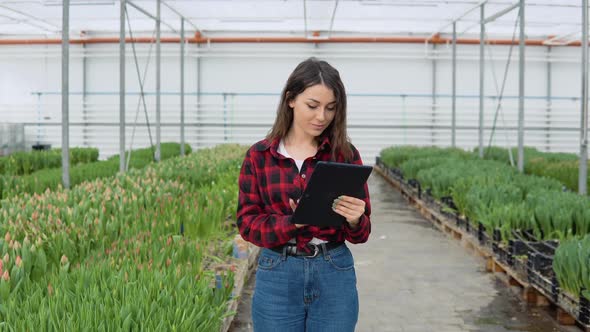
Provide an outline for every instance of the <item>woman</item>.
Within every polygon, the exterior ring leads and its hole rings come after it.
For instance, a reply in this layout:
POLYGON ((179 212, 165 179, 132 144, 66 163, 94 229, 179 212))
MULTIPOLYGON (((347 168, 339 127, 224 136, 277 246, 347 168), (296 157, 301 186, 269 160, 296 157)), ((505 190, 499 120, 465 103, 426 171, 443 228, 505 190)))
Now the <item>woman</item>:
POLYGON ((326 62, 311 58, 298 65, 288 79, 282 92, 275 122, 267 138, 255 144, 246 153, 239 180, 239 200, 237 214, 237 223, 240 233, 244 239, 262 248, 256 274, 256 283, 252 306, 252 316, 255 332, 326 331, 344 332, 354 330, 358 317, 358 298, 353 258, 344 242, 365 243, 371 230, 369 192, 366 184, 364 199, 342 196, 334 201, 332 209, 346 219, 341 227, 320 227, 291 223, 292 214, 318 160, 362 164, 359 153, 348 140, 346 129, 346 93, 338 71, 326 62))

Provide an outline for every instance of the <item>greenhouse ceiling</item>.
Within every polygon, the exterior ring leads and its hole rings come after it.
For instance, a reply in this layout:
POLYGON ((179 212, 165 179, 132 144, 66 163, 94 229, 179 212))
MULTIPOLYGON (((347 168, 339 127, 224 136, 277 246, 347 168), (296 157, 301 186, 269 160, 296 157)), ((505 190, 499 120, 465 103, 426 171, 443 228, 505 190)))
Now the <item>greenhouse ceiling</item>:
MULTIPOLYGON (((161 33, 168 35, 177 35, 180 28, 180 13, 186 20, 186 29, 192 33, 199 31, 202 36, 246 36, 299 37, 311 39, 330 38, 334 36, 393 36, 433 37, 439 33, 448 37, 452 32, 452 22, 456 21, 456 32, 461 37, 479 37, 480 4, 484 3, 484 18, 500 17, 486 24, 487 38, 512 38, 517 26, 518 2, 509 0, 485 1, 453 0, 446 1, 424 0, 214 0, 161 0, 161 33)), ((582 0, 531 0, 525 2, 525 31, 528 39, 539 39, 555 44, 577 42, 581 40, 582 0)), ((62 1, 52 0, 0 0, 0 39, 20 38, 57 37, 61 34, 62 1)), ((120 0, 70 0, 70 36, 77 38, 91 36, 117 36, 120 24, 120 0)), ((127 9, 131 29, 136 36, 151 36, 155 25, 154 20, 140 11, 137 6, 155 17, 157 12, 157 0, 130 0, 127 9)))

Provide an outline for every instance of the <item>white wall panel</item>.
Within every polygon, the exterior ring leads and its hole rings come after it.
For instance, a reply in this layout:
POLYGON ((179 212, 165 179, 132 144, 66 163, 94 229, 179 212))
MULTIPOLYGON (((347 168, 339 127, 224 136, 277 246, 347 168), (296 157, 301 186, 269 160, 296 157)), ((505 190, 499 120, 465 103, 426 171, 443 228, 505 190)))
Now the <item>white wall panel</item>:
MULTIPOLYGON (((274 121, 280 93, 290 73, 301 60, 313 55, 327 60, 339 70, 347 90, 349 135, 367 163, 371 163, 383 147, 402 144, 450 146, 451 136, 451 70, 450 45, 438 45, 434 51, 430 45, 414 44, 244 44, 188 45, 185 71, 187 142, 197 148, 228 142, 251 144, 265 136, 274 121), (432 102, 432 59, 436 59, 436 108, 432 102), (197 105, 197 78, 200 74, 202 97, 197 105), (201 73, 196 72, 199 61, 201 73)), ((0 51, 0 122, 27 122, 25 132, 28 145, 35 143, 39 135, 41 142, 59 146, 61 142, 61 110, 59 90, 61 86, 60 45, 40 46, 2 47, 0 51)), ((539 147, 543 150, 578 152, 579 106, 580 82, 579 47, 553 47, 550 54, 552 83, 551 113, 547 111, 546 91, 547 77, 547 50, 543 47, 527 47, 525 144, 539 147)), ((71 146, 99 146, 103 158, 118 152, 118 104, 119 100, 118 45, 96 44, 85 47, 72 45, 70 64, 70 96, 71 146), (87 94, 84 105, 82 95, 82 57, 85 53, 87 64, 87 94)), ((477 143, 479 78, 478 45, 458 45, 457 98, 457 142, 460 147, 473 149, 477 143)), ((162 141, 179 141, 180 101, 179 46, 175 44, 162 44, 162 141)), ((507 77, 502 108, 497 119, 493 145, 515 146, 518 106, 518 49, 515 45, 507 77)), ((484 142, 488 145, 497 107, 497 97, 502 81, 510 46, 491 46, 486 52, 484 142)), ((137 113, 138 124, 133 148, 149 146, 149 141, 131 45, 127 44, 127 95, 126 103, 127 142, 129 146, 137 113)), ((155 141, 155 55, 153 46, 145 83, 147 111, 155 141)), ((142 75, 147 62, 150 44, 137 44, 136 48, 142 75)))

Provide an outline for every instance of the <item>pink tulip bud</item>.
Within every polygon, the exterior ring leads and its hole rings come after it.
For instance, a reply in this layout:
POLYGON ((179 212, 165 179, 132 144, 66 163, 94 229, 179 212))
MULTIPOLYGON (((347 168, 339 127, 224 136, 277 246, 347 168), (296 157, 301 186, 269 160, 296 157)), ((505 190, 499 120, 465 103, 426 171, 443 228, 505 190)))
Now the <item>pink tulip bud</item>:
POLYGON ((9 232, 6 233, 4 238, 6 242, 10 242, 11 240, 11 236, 9 232))
POLYGON ((67 264, 69 261, 67 257, 68 256, 62 255, 60 262, 63 265, 67 264))
POLYGON ((47 289, 48 287, 48 295, 51 296, 53 295, 54 291, 52 286, 51 283, 49 283, 47 289))
POLYGON ((20 267, 18 268, 22 267, 22 260, 20 256, 17 256, 16 259, 15 263, 17 267, 20 267))
POLYGON ((4 273, 2 275, 2 280, 6 281, 6 282, 10 281, 10 276, 8 271, 4 271, 4 273))
POLYGON ((4 261, 0 260, 0 276, 3 272, 3 262, 4 261))

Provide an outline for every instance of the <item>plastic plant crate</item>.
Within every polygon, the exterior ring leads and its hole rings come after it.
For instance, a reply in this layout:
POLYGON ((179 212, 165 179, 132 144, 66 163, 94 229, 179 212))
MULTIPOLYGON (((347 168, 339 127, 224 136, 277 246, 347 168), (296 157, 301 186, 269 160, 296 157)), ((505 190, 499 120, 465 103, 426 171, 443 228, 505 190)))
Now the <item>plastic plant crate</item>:
POLYGON ((420 184, 418 180, 414 179, 410 179, 408 180, 408 184, 412 189, 412 191, 416 192, 419 199, 423 198, 422 197, 422 189, 420 184))
POLYGON ((460 216, 458 212, 456 212, 455 215, 455 221, 456 225, 460 228, 464 228, 465 227, 465 223, 468 222, 464 218, 460 216))
POLYGON ((511 266, 509 258, 509 248, 502 243, 501 233, 499 229, 494 229, 492 236, 492 251, 497 259, 502 263, 508 266, 511 266))
POLYGON ((558 283, 552 268, 553 257, 537 252, 533 252, 529 254, 527 261, 527 274, 529 282, 542 292, 546 296, 555 303, 558 303, 559 294, 561 293, 558 283))
POLYGON ((480 222, 477 223, 477 228, 473 228, 472 226, 472 232, 477 238, 479 243, 482 247, 486 247, 491 248, 491 243, 490 238, 487 232, 486 231, 485 226, 480 222))
POLYGON ((434 198, 431 193, 431 188, 425 188, 427 189, 422 192, 422 196, 421 198, 427 205, 429 207, 433 209, 437 209, 438 208, 438 204, 434 198))

